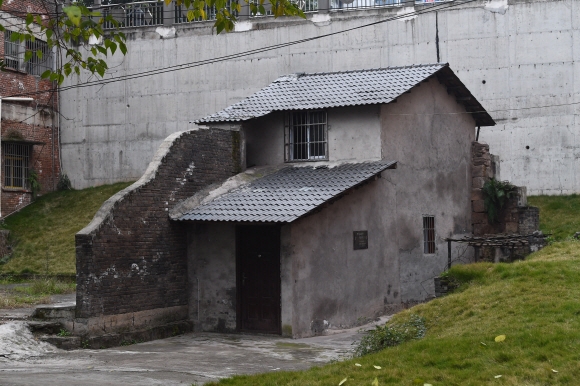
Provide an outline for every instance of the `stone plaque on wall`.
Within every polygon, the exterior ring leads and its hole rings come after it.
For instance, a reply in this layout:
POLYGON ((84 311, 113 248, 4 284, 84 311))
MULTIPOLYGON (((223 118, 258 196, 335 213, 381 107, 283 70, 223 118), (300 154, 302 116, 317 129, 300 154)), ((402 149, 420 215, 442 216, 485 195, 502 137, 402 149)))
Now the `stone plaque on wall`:
POLYGON ((368 249, 368 231, 364 230, 366 231, 354 231, 353 234, 353 249, 356 250, 364 249, 368 249))

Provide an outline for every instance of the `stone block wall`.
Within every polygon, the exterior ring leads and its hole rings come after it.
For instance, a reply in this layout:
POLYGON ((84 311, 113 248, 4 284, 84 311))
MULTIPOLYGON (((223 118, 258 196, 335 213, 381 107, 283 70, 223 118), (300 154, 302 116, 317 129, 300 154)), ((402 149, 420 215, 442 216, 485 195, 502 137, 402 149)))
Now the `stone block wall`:
POLYGON ((165 318, 187 318, 187 279, 186 234, 185 227, 181 224, 170 220, 168 213, 176 203, 192 195, 208 185, 223 181, 240 171, 239 132, 219 129, 200 129, 173 134, 164 141, 143 177, 134 184, 120 192, 105 202, 91 223, 76 235, 77 273, 77 318, 92 318, 104 333, 112 326, 134 327, 141 322, 146 323, 160 315, 155 310, 166 309, 165 318))
POLYGON ((498 220, 494 223, 490 223, 485 209, 483 192, 482 189, 485 183, 492 178, 499 179, 499 158, 489 153, 489 145, 477 142, 472 142, 472 195, 471 199, 472 203, 472 231, 474 236, 503 233, 512 234, 530 234, 539 229, 539 209, 535 207, 531 207, 527 205, 527 195, 525 187, 518 187, 516 192, 506 203, 504 207, 498 214, 498 220))

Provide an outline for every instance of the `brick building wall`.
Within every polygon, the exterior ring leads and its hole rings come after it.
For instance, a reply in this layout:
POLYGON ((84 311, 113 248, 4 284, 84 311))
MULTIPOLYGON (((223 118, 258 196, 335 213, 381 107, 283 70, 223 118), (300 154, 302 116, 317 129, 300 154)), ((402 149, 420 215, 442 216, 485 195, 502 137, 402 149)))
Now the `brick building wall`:
MULTIPOLYGON (((12 96, 33 98, 33 102, 2 101, 2 111, 0 135, 3 143, 13 143, 26 148, 26 169, 37 174, 41 188, 39 195, 54 190, 60 175, 59 130, 57 123, 58 97, 54 83, 26 72, 25 68, 15 69, 7 68, 0 72, 0 97, 6 98, 12 96)), ((4 2, 2 8, 3 24, 7 30, 17 31, 22 27, 24 18, 28 12, 41 14, 45 21, 54 11, 54 3, 42 0, 25 0, 21 1, 4 2)), ((0 195, 1 216, 3 217, 17 210, 31 202, 32 194, 28 180, 18 187, 7 186, 6 176, 7 172, 4 151, 0 170, 2 191, 0 195)), ((5 34, 0 32, 0 56, 5 59, 5 34)))
POLYGON ((86 318, 124 314, 156 309, 187 306, 187 285, 186 233, 183 224, 170 221, 168 213, 177 202, 186 198, 211 184, 223 181, 240 171, 239 132, 214 129, 176 133, 166 139, 143 177, 131 186, 109 199, 99 211, 90 225, 76 235, 77 265, 77 318, 86 318))

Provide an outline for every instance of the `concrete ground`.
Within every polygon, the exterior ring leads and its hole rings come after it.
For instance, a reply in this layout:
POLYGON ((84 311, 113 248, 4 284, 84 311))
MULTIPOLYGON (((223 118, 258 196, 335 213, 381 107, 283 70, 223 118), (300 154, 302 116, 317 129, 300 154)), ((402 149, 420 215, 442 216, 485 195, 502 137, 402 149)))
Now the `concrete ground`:
MULTIPOLYGON (((351 357, 354 345, 361 337, 361 329, 369 329, 372 325, 340 331, 332 331, 331 335, 300 339, 288 339, 277 336, 205 333, 193 333, 161 340, 102 350, 84 350, 62 351, 46 343, 37 341, 28 330, 22 318, 31 309, 23 310, 0 310, 0 319, 5 320, 0 326, 0 385, 36 385, 40 384, 71 385, 160 385, 201 384, 238 374, 247 374, 286 370, 300 370, 351 357)), ((384 317, 380 322, 384 323, 389 317, 384 317)))

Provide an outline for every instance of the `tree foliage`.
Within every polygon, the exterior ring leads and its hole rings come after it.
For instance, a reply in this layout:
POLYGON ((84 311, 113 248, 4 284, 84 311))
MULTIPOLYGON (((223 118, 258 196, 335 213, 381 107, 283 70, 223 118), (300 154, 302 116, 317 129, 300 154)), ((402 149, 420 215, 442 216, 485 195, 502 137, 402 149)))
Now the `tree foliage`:
MULTIPOLYGON (((53 13, 49 12, 45 15, 31 12, 26 13, 24 26, 11 34, 11 41, 22 43, 39 39, 45 40, 51 50, 56 47, 56 51, 62 56, 56 69, 45 71, 40 77, 61 83, 72 73, 80 74, 81 69, 103 78, 108 69, 106 57, 120 51, 124 56, 127 52, 126 35, 120 30, 121 24, 110 14, 105 14, 100 7, 90 7, 92 0, 79 0, 53 13), (98 44, 88 44, 90 40, 98 44)), ((270 4, 273 16, 296 16, 305 17, 303 12, 293 0, 162 0, 165 5, 175 4, 185 10, 187 21, 200 20, 208 20, 209 16, 207 10, 213 10, 211 15, 217 33, 232 31, 242 6, 242 2, 248 3, 251 15, 266 14, 266 1, 270 4)), ((42 61, 43 52, 26 49, 23 61, 29 61, 35 56, 42 61)), ((110 3, 128 3, 126 0, 110 1, 110 3)), ((6 28, 0 24, 0 33, 6 28)), ((5 67, 2 59, 0 67, 5 67)), ((5 0, 0 0, 1 7, 5 0)))

